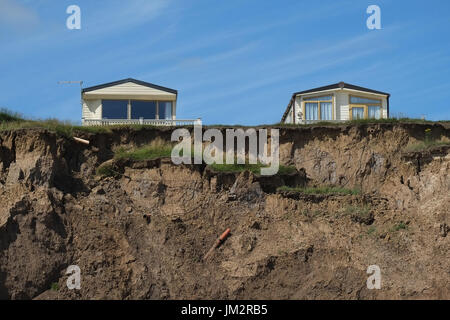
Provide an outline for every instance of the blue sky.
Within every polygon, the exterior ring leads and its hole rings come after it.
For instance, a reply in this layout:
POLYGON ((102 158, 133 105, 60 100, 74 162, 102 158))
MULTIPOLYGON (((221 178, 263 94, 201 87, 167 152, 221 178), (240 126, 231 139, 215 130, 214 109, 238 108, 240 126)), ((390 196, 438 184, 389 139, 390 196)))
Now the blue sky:
POLYGON ((424 115, 431 120, 450 119, 450 1, 342 0, 301 1, 209 0, 93 0, 0 0, 0 105, 33 118, 53 117, 79 122, 81 115, 78 85, 58 85, 59 80, 83 80, 86 87, 130 77, 176 89, 179 93, 177 117, 181 119, 201 117, 206 124, 271 124, 279 121, 293 92, 342 81, 391 93, 391 113, 414 117, 424 115), (66 25, 66 8, 73 3, 81 8, 82 30, 67 30, 66 25), (366 7, 376 3, 381 9, 382 30, 368 30, 366 7))

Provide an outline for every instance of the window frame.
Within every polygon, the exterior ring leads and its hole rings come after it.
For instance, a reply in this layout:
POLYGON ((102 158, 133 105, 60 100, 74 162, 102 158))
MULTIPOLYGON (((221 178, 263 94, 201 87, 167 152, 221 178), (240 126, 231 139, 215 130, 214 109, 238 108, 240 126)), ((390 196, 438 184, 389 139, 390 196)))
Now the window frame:
POLYGON ((349 118, 350 120, 354 120, 353 118, 353 114, 352 109, 355 108, 363 108, 364 110, 364 118, 362 118, 366 120, 369 119, 368 114, 368 107, 371 106, 375 106, 380 107, 380 119, 383 119, 383 115, 382 98, 380 99, 367 96, 364 96, 349 94, 349 118), (352 97, 366 99, 375 100, 380 102, 378 103, 372 103, 374 102, 362 104, 364 103, 351 103, 351 101, 352 97))
POLYGON ((335 110, 334 103, 334 97, 335 97, 334 93, 328 93, 330 94, 325 94, 309 97, 302 96, 302 102, 301 100, 302 106, 303 120, 306 121, 331 121, 335 120, 335 113, 334 108, 335 110), (306 109, 305 104, 307 103, 317 103, 318 105, 318 120, 307 120, 306 117, 306 109), (332 119, 330 120, 322 120, 321 115, 321 103, 329 103, 331 102, 332 115, 332 119), (316 98, 317 99, 323 97, 329 97, 327 96, 331 96, 331 100, 304 100, 305 98, 310 99, 316 98))

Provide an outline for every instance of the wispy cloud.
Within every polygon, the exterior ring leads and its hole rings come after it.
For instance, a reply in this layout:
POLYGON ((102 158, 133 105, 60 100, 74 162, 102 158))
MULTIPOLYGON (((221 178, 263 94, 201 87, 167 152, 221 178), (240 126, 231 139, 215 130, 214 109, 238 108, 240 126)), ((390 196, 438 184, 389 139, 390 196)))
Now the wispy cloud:
POLYGON ((97 33, 102 33, 114 31, 125 31, 129 29, 151 21, 161 15, 167 7, 171 4, 171 0, 136 0, 132 1, 110 1, 106 6, 97 6, 85 15, 86 19, 85 26, 89 31, 97 33))
MULTIPOLYGON (((241 94, 251 90, 257 89, 291 79, 298 78, 324 69, 342 65, 343 63, 372 55, 383 50, 383 46, 379 45, 375 47, 366 46, 367 43, 372 43, 376 38, 381 36, 374 33, 366 33, 328 44, 325 48, 322 46, 312 47, 308 47, 308 50, 294 50, 290 53, 286 54, 282 53, 270 62, 266 62, 262 65, 258 63, 252 63, 239 70, 238 74, 230 73, 227 75, 221 75, 220 82, 215 84, 224 84, 231 83, 232 86, 218 92, 214 91, 209 95, 199 94, 198 97, 193 96, 193 101, 188 101, 196 106, 211 100, 228 96, 241 94), (250 77, 244 86, 242 85, 243 79, 250 77), (242 81, 235 81, 237 76, 242 81), (359 48, 366 48, 362 50, 359 48)), ((200 87, 211 82, 211 78, 206 77, 207 80, 196 82, 194 85, 200 87)), ((192 84, 187 84, 187 86, 193 88, 192 84)))
POLYGON ((201 66, 210 65, 217 63, 221 61, 229 61, 236 57, 248 52, 256 48, 257 48, 258 42, 256 41, 247 44, 241 47, 234 48, 229 50, 225 50, 217 53, 206 56, 196 55, 191 55, 193 56, 183 58, 179 63, 172 67, 167 68, 158 70, 150 73, 140 74, 139 77, 143 79, 152 78, 156 77, 163 74, 168 74, 181 69, 196 69, 201 66))
POLYGON ((16 1, 8 0, 0 0, 0 27, 10 28, 21 31, 31 28, 39 23, 39 18, 36 12, 32 9, 27 6, 20 3, 16 1))
POLYGON ((218 92, 214 90, 212 94, 206 95, 202 93, 198 95, 198 98, 188 101, 189 104, 202 106, 200 105, 206 102, 209 102, 228 97, 232 97, 236 95, 242 94, 248 91, 258 89, 284 81, 305 76, 318 71, 336 66, 338 66, 344 62, 353 61, 364 56, 374 53, 372 50, 364 50, 335 59, 322 60, 320 63, 302 65, 301 67, 276 70, 273 70, 264 77, 250 81, 245 85, 240 84, 231 88, 227 88, 218 92))

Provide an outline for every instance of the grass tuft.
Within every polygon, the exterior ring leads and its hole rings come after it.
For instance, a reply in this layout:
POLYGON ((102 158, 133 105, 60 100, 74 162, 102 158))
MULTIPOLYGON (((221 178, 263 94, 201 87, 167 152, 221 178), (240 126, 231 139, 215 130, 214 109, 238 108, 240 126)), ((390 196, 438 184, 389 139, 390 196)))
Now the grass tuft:
POLYGON ((16 113, 4 108, 1 108, 0 111, 0 123, 7 122, 19 122, 24 121, 24 120, 20 114, 16 113))
POLYGON ((277 189, 277 191, 290 191, 302 193, 307 194, 334 194, 353 195, 357 195, 361 193, 362 192, 358 189, 350 189, 339 187, 332 186, 310 187, 294 187, 282 186, 277 189))
POLYGON ((112 165, 103 165, 105 166, 100 166, 100 167, 96 169, 96 173, 98 176, 107 177, 114 177, 118 175, 118 172, 115 171, 112 165))
POLYGON ((410 152, 419 152, 427 150, 434 147, 443 146, 450 146, 450 141, 438 140, 424 140, 426 141, 421 141, 410 145, 406 147, 405 151, 410 152))
POLYGON ((144 160, 150 160, 158 158, 164 158, 171 157, 172 150, 173 146, 172 145, 161 140, 156 140, 149 145, 129 150, 127 150, 124 148, 119 148, 115 153, 115 158, 118 159, 144 160))
POLYGON ((59 289, 59 284, 57 282, 53 282, 50 287, 51 290, 54 291, 58 291, 59 289))
MULTIPOLYGON (((261 163, 253 164, 219 164, 215 163, 210 165, 208 167, 217 172, 238 172, 249 171, 254 174, 259 175, 261 168, 266 168, 270 166, 261 163)), ((288 166, 280 165, 277 175, 286 175, 295 173, 297 171, 295 166, 288 166)))
POLYGON ((394 231, 407 230, 408 228, 407 224, 404 222, 402 221, 396 224, 392 227, 392 231, 394 231))

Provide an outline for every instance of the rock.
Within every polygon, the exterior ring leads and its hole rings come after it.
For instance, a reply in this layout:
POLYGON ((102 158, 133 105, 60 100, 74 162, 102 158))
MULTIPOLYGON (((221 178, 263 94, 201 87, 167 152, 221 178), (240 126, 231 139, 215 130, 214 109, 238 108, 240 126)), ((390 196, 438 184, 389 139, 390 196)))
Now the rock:
POLYGON ((100 186, 95 187, 93 190, 92 188, 92 193, 100 195, 102 195, 106 194, 105 190, 100 186))
POLYGON ((261 226, 259 222, 255 221, 250 227, 250 228, 258 230, 261 230, 261 226))
POLYGON ((440 236, 442 237, 446 237, 450 229, 450 227, 445 223, 444 223, 440 225, 440 236))
POLYGON ((228 200, 242 200, 250 202, 253 202, 261 198, 264 194, 262 190, 259 182, 255 181, 253 173, 246 171, 239 174, 229 192, 228 196, 228 200))
POLYGON ((353 214, 351 217, 352 221, 367 225, 371 225, 374 221, 374 214, 371 212, 370 212, 366 214, 353 214))

